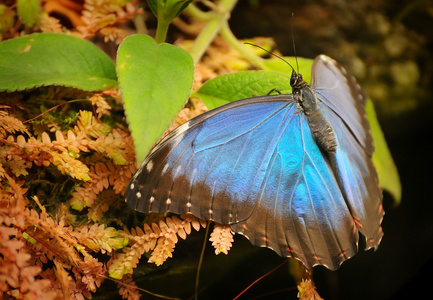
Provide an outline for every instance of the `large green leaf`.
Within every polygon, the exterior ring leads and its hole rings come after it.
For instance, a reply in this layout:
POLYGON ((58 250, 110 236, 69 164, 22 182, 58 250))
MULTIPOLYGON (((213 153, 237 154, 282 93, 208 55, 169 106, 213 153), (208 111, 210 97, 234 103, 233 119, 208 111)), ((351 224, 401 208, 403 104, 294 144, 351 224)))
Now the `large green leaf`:
POLYGON ((291 93, 292 88, 290 86, 290 76, 279 72, 257 71, 246 71, 219 76, 206 82, 194 95, 202 100, 209 109, 213 109, 224 104, 241 99, 261 95, 266 95, 272 90, 276 88, 282 93, 291 93))
POLYGON ((146 35, 133 35, 125 39, 119 49, 117 59, 117 70, 126 114, 135 144, 137 158, 139 162, 144 158, 150 148, 161 136, 186 102, 191 91, 194 71, 193 61, 187 52, 180 48, 169 44, 158 44, 150 37, 146 35))
MULTIPOLYGON (((262 95, 266 95, 270 92, 275 89, 282 93, 291 93, 292 89, 290 86, 290 78, 292 70, 290 65, 297 67, 295 58, 291 57, 283 57, 289 64, 279 59, 270 59, 263 61, 267 71, 248 71, 229 74, 220 76, 206 82, 194 95, 202 99, 209 110, 230 102, 245 98, 262 95)), ((314 60, 308 59, 298 58, 299 72, 304 75, 304 79, 309 83, 311 76, 311 67, 314 60)))
POLYGON ((38 33, 12 39, 0 43, 0 91, 12 91, 28 89, 40 86, 54 85, 75 87, 87 91, 102 90, 110 86, 116 86, 117 82, 114 62, 102 51, 90 42, 70 35, 49 33, 38 33))
POLYGON ((314 61, 313 59, 304 58, 300 57, 297 58, 293 57, 281 57, 286 61, 276 58, 266 59, 263 63, 267 71, 276 71, 284 73, 290 76, 292 72, 292 66, 295 71, 303 75, 303 79, 310 84, 311 80, 311 73, 312 65, 314 61))
POLYGON ((368 99, 366 106, 367 118, 368 118, 375 145, 375 152, 373 155, 373 161, 379 176, 379 183, 381 188, 389 192, 393 197, 396 204, 399 204, 401 200, 402 190, 401 184, 398 171, 391 154, 377 118, 372 101, 368 99))

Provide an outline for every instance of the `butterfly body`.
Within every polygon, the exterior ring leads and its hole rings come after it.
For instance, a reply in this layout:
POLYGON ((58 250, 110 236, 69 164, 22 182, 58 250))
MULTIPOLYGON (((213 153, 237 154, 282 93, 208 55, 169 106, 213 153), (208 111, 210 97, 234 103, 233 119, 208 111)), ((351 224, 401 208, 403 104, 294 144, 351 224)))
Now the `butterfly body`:
POLYGON ((303 79, 301 74, 298 74, 293 70, 290 83, 293 89, 293 94, 303 110, 314 138, 320 147, 326 152, 335 153, 337 146, 337 142, 331 126, 322 113, 318 106, 318 101, 315 93, 312 89, 303 79))
POLYGON ((128 204, 137 211, 163 213, 168 211, 179 214, 191 213, 199 218, 223 224, 230 224, 233 230, 248 237, 254 245, 271 248, 280 255, 294 257, 303 262, 307 269, 319 264, 334 269, 357 252, 359 232, 366 238, 366 249, 377 247, 383 234, 380 225, 383 215, 380 190, 371 158, 374 149, 364 111, 365 98, 356 82, 333 60, 325 56, 319 56, 313 64, 312 83, 309 87, 297 73, 292 81, 293 93, 249 98, 233 102, 203 114, 183 124, 174 130, 152 149, 132 179, 125 194, 128 204))

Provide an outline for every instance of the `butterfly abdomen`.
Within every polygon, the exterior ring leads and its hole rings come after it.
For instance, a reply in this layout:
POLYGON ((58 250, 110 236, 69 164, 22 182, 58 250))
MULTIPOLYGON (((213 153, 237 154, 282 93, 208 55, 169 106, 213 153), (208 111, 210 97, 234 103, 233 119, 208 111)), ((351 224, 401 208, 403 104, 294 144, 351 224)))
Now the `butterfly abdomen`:
POLYGON ((310 115, 305 115, 310 129, 315 140, 319 147, 323 150, 329 153, 336 153, 337 143, 336 138, 333 130, 329 122, 325 118, 320 110, 316 109, 310 115))
POLYGON ((318 106, 317 98, 315 92, 308 86, 304 86, 299 90, 298 94, 301 97, 299 101, 302 107, 310 129, 313 136, 316 142, 321 149, 329 153, 336 153, 337 143, 336 138, 333 130, 330 124, 326 119, 318 106))

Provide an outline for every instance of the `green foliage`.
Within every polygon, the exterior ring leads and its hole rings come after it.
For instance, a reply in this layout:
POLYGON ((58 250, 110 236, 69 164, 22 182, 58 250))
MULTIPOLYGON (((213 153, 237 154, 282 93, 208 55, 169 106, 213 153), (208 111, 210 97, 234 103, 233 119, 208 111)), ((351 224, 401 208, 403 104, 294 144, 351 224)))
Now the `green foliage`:
POLYGON ((394 202, 397 206, 400 203, 402 194, 402 189, 398 171, 390 152, 383 132, 380 127, 372 101, 368 99, 366 106, 367 117, 371 128, 371 131, 375 145, 375 151, 373 155, 373 161, 379 176, 379 183, 381 188, 389 192, 393 197, 394 202))
MULTIPOLYGON (((267 71, 250 71, 234 73, 220 76, 206 82, 202 86, 194 95, 200 98, 210 110, 230 102, 250 97, 266 95, 272 90, 277 89, 282 93, 291 93, 292 89, 290 83, 291 67, 285 62, 278 59, 271 59, 262 61, 267 71)), ((311 77, 311 68, 313 60, 309 59, 304 59, 298 58, 299 72, 304 75, 304 79, 308 82, 311 77)), ((284 57, 292 66, 296 66, 295 58, 291 57, 284 57)))
POLYGON ((117 82, 114 64, 108 56, 91 42, 65 34, 42 33, 33 34, 12 39, 0 43, 0 91, 17 91, 41 86, 54 85, 74 87, 82 90, 89 91, 103 90, 110 86, 116 86, 117 82))
POLYGON ((182 12, 188 5, 193 0, 148 0, 149 5, 153 13, 158 17, 158 21, 162 21, 163 18, 166 22, 170 22, 182 12))
POLYGON ((12 9, 2 4, 0 4, 0 33, 6 32, 7 31, 13 26, 14 22, 14 15, 15 15, 12 9))
POLYGON ((212 109, 230 102, 245 98, 261 95, 266 95, 273 89, 277 88, 282 93, 291 93, 290 80, 290 76, 279 72, 257 71, 246 71, 219 76, 206 82, 194 95, 200 98, 210 110, 212 109))
POLYGON ((194 69, 191 57, 181 48, 167 44, 157 44, 151 37, 144 35, 134 35, 125 39, 119 49, 117 59, 117 68, 121 90, 124 102, 124 106, 136 148, 137 161, 141 161, 147 153, 150 148, 161 136, 186 102, 192 87, 194 69))
POLYGON ((156 42, 160 43, 164 42, 166 37, 169 24, 193 1, 191 0, 148 0, 149 5, 152 11, 158 19, 158 22, 156 36, 155 38, 156 42))
POLYGON ((38 0, 17 0, 17 9, 18 15, 21 20, 26 26, 31 27, 38 21, 39 16, 41 8, 38 0))

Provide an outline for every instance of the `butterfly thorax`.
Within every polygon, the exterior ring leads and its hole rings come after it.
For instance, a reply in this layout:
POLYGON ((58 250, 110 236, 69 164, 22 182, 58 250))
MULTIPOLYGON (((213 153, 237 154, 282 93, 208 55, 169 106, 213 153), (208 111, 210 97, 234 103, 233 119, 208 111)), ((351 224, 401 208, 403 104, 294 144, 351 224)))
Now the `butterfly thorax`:
POLYGON ((318 105, 318 102, 315 91, 304 81, 302 75, 292 71, 291 79, 290 83, 293 89, 293 93, 298 103, 301 107, 306 118, 313 136, 319 147, 323 150, 330 153, 336 153, 337 143, 332 127, 323 115, 318 105))

